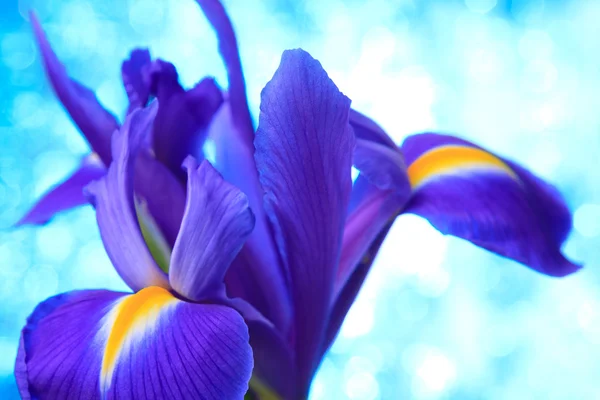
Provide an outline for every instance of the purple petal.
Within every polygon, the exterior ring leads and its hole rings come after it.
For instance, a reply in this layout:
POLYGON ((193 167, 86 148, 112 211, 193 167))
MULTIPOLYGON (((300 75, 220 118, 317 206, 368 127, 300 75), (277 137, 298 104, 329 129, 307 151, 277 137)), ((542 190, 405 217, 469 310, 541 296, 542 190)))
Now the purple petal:
POLYGON ((219 45, 219 50, 224 61, 228 76, 229 86, 228 91, 234 125, 237 131, 239 138, 248 149, 253 149, 254 131, 247 102, 246 93, 245 82, 235 35, 231 22, 223 6, 219 0, 197 0, 202 10, 216 32, 219 45))
POLYGON ((374 240, 370 243, 369 247, 359 262, 352 269, 351 273, 344 282, 343 286, 339 286, 332 304, 327 327, 325 337, 321 351, 321 356, 325 354, 335 339, 350 308, 354 302, 375 259, 378 252, 392 225, 394 220, 392 219, 383 228, 379 230, 374 240))
POLYGON ((57 96, 73 120, 87 140, 94 152, 98 154, 105 165, 109 165, 111 160, 111 134, 118 129, 119 125, 115 117, 103 108, 92 91, 69 77, 64 67, 52 49, 35 14, 31 12, 30 17, 36 39, 41 52, 45 71, 57 96))
POLYGON ((221 296, 218 304, 224 304, 237 310, 243 317, 248 327, 250 336, 250 344, 253 350, 254 362, 253 376, 250 385, 252 389, 266 389, 271 393, 277 394, 279 397, 270 397, 284 399, 293 398, 296 391, 295 387, 296 383, 295 379, 296 375, 292 349, 273 323, 267 319, 245 300, 238 298, 232 299, 221 296))
POLYGON ((122 129, 113 136, 113 154, 114 160, 111 164, 107 174, 102 180, 94 182, 88 187, 88 191, 97 211, 97 220, 101 236, 110 259, 123 280, 135 291, 151 285, 168 288, 169 284, 167 277, 154 260, 141 233, 135 210, 133 185, 134 167, 136 157, 150 129, 156 108, 138 109, 128 116, 122 129))
POLYGON ((85 157, 80 166, 74 173, 63 182, 59 184, 43 195, 41 199, 32 207, 30 211, 15 224, 17 226, 28 224, 42 224, 47 222, 58 213, 88 203, 83 193, 83 188, 93 181, 99 179, 105 175, 106 169, 98 157, 92 154, 85 157))
POLYGON ((185 188, 171 172, 168 168, 154 158, 146 151, 141 151, 137 159, 135 165, 135 172, 134 187, 137 199, 145 205, 148 212, 155 221, 161 232, 164 236, 168 244, 172 247, 177 237, 183 216, 185 204, 185 188))
POLYGON ((235 295, 242 296, 254 305, 259 307, 260 311, 284 331, 288 331, 291 315, 291 307, 284 276, 263 208, 263 194, 258 178, 254 156, 254 130, 247 102, 244 77, 239 56, 235 34, 231 23, 221 2, 217 0, 197 0, 207 18, 215 29, 219 43, 219 49, 228 72, 228 100, 217 114, 211 128, 211 137, 215 140, 217 151, 217 168, 223 174, 224 178, 242 190, 247 196, 256 218, 256 227, 238 257, 239 261, 233 263, 228 273, 228 281, 235 280, 243 283, 230 291, 235 295), (268 304, 263 301, 261 293, 269 293, 271 298, 268 304), (257 291, 253 282, 257 283, 261 289, 257 291))
POLYGON ((27 365, 25 359, 25 350, 23 336, 21 335, 18 348, 17 357, 15 361, 15 367, 14 371, 15 379, 17 386, 18 390, 22 400, 31 400, 31 397, 29 387, 27 365))
POLYGON ((324 323, 332 292, 336 267, 338 263, 347 204, 351 188, 350 170, 354 139, 348 120, 350 100, 340 92, 317 61, 301 50, 284 51, 281 63, 273 78, 263 90, 259 126, 256 136, 256 160, 265 194, 265 206, 269 213, 284 264, 289 274, 295 312, 295 346, 301 395, 305 395, 312 375, 319 361, 316 357, 324 334, 324 323))
POLYGON ((423 217, 444 234, 450 234, 468 240, 481 247, 524 264, 539 272, 553 276, 565 276, 577 270, 581 267, 569 261, 561 254, 560 248, 571 227, 571 215, 557 190, 533 175, 518 165, 498 157, 470 143, 445 135, 425 134, 408 137, 402 149, 407 160, 412 160, 407 171, 415 192, 405 210, 423 217))
POLYGON ((346 282, 360 263, 368 256, 369 249, 380 233, 388 225, 393 222, 408 200, 410 195, 409 189, 401 193, 388 190, 382 190, 372 186, 369 193, 360 204, 347 218, 343 238, 341 255, 336 277, 334 301, 346 282))
POLYGON ((157 59, 147 72, 147 80, 152 93, 156 95, 160 105, 154 124, 153 133, 153 146, 157 159, 167 166, 175 175, 184 180, 185 175, 181 168, 182 162, 189 154, 197 158, 202 158, 202 148, 208 132, 208 127, 214 115, 223 102, 222 93, 212 78, 206 78, 189 91, 185 91, 179 84, 177 73, 173 65, 157 59))
POLYGON ((410 183, 406 174, 406 167, 402 155, 395 147, 391 148, 375 142, 363 139, 357 139, 354 155, 354 165, 369 181, 379 188, 384 190, 389 189, 408 194, 410 191, 410 183))
POLYGON ((381 127, 372 120, 359 112, 351 108, 349 115, 349 121, 354 130, 355 134, 358 139, 366 140, 370 142, 374 142, 383 145, 392 149, 397 149, 396 145, 393 141, 381 127))
POLYGON ((150 52, 146 49, 134 49, 131 53, 129 58, 123 62, 121 70, 123 83, 129 100, 128 114, 132 112, 135 108, 145 107, 149 99, 149 88, 144 80, 143 71, 151 62, 150 52))
POLYGON ((252 368, 252 353, 248 341, 248 332, 241 316, 233 309, 221 305, 194 304, 181 301, 162 288, 151 287, 134 294, 129 294, 97 290, 72 292, 51 298, 37 307, 22 332, 23 344, 17 358, 17 371, 26 371, 27 385, 21 385, 33 398, 54 399, 90 399, 113 398, 175 399, 204 398, 211 399, 242 398, 246 391, 252 368))
POLYGON ((381 244, 396 217, 406 203, 410 194, 409 190, 402 192, 387 190, 382 190, 364 180, 364 188, 353 186, 352 198, 356 189, 364 193, 359 204, 348 216, 345 227, 339 266, 336 277, 335 286, 324 344, 322 348, 322 355, 326 352, 337 334, 350 307, 353 303, 368 273, 381 244))
POLYGON ((226 180, 242 190, 246 195, 256 219, 255 227, 238 256, 232 263, 226 275, 227 292, 232 297, 239 297, 248 301, 279 328, 281 332, 288 332, 291 320, 291 302, 283 268, 279 260, 263 206, 263 193, 259 182, 253 155, 247 148, 241 144, 235 134, 235 128, 231 119, 229 103, 225 102, 217 113, 211 127, 210 137, 215 140, 217 151, 217 168, 226 180))
POLYGON ((204 160, 199 167, 192 157, 183 162, 188 172, 187 201, 182 226, 172 254, 169 278, 172 287, 180 294, 191 300, 198 301, 204 300, 216 292, 222 289, 225 272, 242 247, 254 225, 254 217, 242 192, 224 180, 208 161, 204 160))
POLYGON ((362 125, 357 129, 357 125, 353 125, 355 133, 358 137, 354 158, 354 164, 361 172, 353 186, 347 220, 344 232, 340 262, 337 274, 329 325, 323 352, 329 347, 368 272, 385 234, 410 197, 411 189, 402 155, 384 131, 368 118, 361 116, 362 125))
POLYGON ((408 136, 401 145, 401 151, 405 159, 406 165, 410 165, 418 158, 426 152, 440 145, 462 145, 480 148, 472 143, 458 137, 453 136, 428 132, 408 136))

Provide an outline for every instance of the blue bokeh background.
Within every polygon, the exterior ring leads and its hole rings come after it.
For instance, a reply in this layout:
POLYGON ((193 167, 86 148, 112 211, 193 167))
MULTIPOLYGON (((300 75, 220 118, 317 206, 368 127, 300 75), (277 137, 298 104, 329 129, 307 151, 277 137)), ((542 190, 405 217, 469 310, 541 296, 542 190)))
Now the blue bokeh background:
MULTIPOLYGON (((564 249, 569 258, 585 262, 587 268, 566 279, 550 279, 456 239, 442 236, 416 216, 398 218, 357 301, 313 384, 311 399, 600 399, 600 130, 600 2, 545 0, 294 0, 225 1, 237 29, 253 112, 257 110, 260 90, 275 71, 283 48, 303 47, 319 59, 341 90, 353 100, 353 106, 377 120, 398 143, 409 133, 427 130, 453 132, 518 161, 559 187, 574 213, 574 230, 564 249)), ((189 87, 205 75, 214 75, 223 87, 226 82, 214 35, 193 0, 9 0, 0 4, 0 399, 18 398, 12 372, 20 328, 36 304, 54 293, 83 288, 125 289, 105 255, 90 206, 63 214, 42 228, 25 227, 13 231, 10 227, 45 190, 72 172, 88 148, 61 108, 45 80, 26 16, 29 9, 35 7, 56 51, 74 77, 95 90, 103 105, 121 116, 127 101, 120 82, 120 62, 134 46, 149 46, 153 55, 175 62, 183 82, 189 87)))

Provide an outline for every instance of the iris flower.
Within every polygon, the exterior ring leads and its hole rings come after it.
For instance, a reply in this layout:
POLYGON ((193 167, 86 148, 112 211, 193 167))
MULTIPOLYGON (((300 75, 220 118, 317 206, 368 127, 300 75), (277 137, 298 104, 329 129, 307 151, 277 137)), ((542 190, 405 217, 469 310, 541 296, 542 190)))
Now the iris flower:
POLYGON ((98 290, 75 291, 53 297, 40 304, 29 318, 23 331, 16 367, 17 382, 23 398, 58 399, 81 398, 241 398, 246 391, 253 364, 247 326, 239 312, 225 305, 223 279, 226 270, 252 230, 254 219, 246 198, 238 189, 226 182, 206 160, 199 166, 191 156, 184 163, 187 170, 187 199, 183 221, 170 259, 168 275, 162 271, 147 248, 138 224, 134 203, 133 179, 135 162, 141 151, 153 118, 155 107, 130 114, 119 134, 113 135, 113 159, 106 176, 88 186, 88 193, 97 210, 97 220, 105 247, 118 273, 136 293, 132 294, 98 290))
MULTIPOLYGON (((249 392, 261 399, 306 399, 314 374, 337 333, 393 221, 404 212, 422 216, 443 233, 454 235, 550 276, 564 276, 579 269, 559 252, 571 226, 571 216, 557 190, 520 166, 464 140, 447 135, 428 133, 409 136, 399 148, 374 121, 350 108, 350 101, 333 83, 318 61, 302 50, 284 51, 280 66, 262 92, 258 128, 254 131, 249 115, 236 42, 230 23, 219 1, 200 1, 218 36, 229 79, 229 96, 211 120, 208 134, 216 141, 217 155, 216 166, 226 182, 205 162, 197 169, 193 159, 186 160, 187 178, 168 167, 147 149, 147 135, 137 135, 134 122, 144 121, 143 126, 156 126, 164 104, 159 97, 156 120, 152 123, 153 108, 133 112, 113 142, 113 156, 107 176, 91 186, 100 230, 107 252, 122 277, 137 293, 126 298, 136 299, 151 284, 178 300, 179 308, 220 307, 225 312, 238 312, 247 323, 254 364, 249 392), (155 196, 165 203, 185 201, 185 215, 175 223, 174 240, 171 244, 151 206, 155 196), (235 219, 229 213, 209 211, 208 203, 229 203, 217 200, 224 189, 242 199, 234 186, 246 194, 248 205, 239 200, 235 219), (149 171, 159 177, 145 194, 138 187, 138 177, 149 171), (249 206, 255 216, 252 233, 241 216, 249 206), (353 164, 361 173, 353 185, 350 172, 353 164), (215 179, 201 179, 197 176, 211 175, 215 179), (158 258, 166 260, 158 269, 158 258)), ((97 378, 104 354, 101 339, 113 334, 97 311, 103 324, 89 325, 92 318, 72 316, 74 321, 59 322, 72 304, 91 304, 93 300, 71 294, 50 299, 38 307, 24 330, 17 376, 31 387, 63 389, 68 375, 74 383, 97 378), (59 342, 54 342, 54 324, 68 326, 76 337, 95 338, 94 342, 79 340, 70 353, 90 361, 88 369, 73 361, 53 370, 34 363, 36 353, 58 358, 59 342), (74 323, 79 318, 89 323, 74 323)), ((194 326, 191 310, 188 314, 173 312, 163 319, 160 312, 149 315, 147 322, 166 329, 149 329, 147 335, 135 336, 163 356, 160 363, 117 363, 109 389, 129 393, 139 387, 161 388, 164 392, 146 392, 146 398, 157 393, 179 396, 183 389, 173 382, 196 382, 204 370, 185 369, 187 375, 179 378, 178 357, 209 363, 215 358, 198 354, 195 345, 178 336, 177 327, 186 326, 191 335, 203 335, 203 326, 194 326), (124 380, 119 373, 126 370, 131 378, 124 380)), ((247 378, 242 340, 223 357, 233 357, 240 362, 239 382, 247 378)), ((239 326, 231 323, 221 334, 225 344, 239 326)), ((172 146, 181 156, 191 152, 175 142, 172 146)), ((83 114, 89 120, 98 120, 93 112, 83 114)), ((126 351, 142 356, 132 344, 126 351)), ((215 398, 215 391, 197 397, 215 398)), ((232 398, 242 392, 231 388, 232 398)))

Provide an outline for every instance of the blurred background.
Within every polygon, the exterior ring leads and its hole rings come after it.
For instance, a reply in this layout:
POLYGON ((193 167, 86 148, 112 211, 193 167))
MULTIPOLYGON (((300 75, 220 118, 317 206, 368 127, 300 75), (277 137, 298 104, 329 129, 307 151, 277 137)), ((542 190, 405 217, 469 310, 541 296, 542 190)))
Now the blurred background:
MULTIPOLYGON (((456 239, 442 236, 417 216, 401 216, 393 227, 365 285, 313 385, 310 399, 600 399, 600 111, 600 1, 522 0, 294 0, 230 1, 225 1, 237 31, 252 109, 256 116, 260 90, 276 70, 282 49, 302 47, 320 60, 339 88, 353 100, 353 106, 378 121, 398 143, 408 134, 431 129, 456 134, 518 161, 560 188, 574 214, 574 230, 564 249, 569 258, 584 262, 587 268, 565 279, 548 278, 456 239)), ((88 147, 55 98, 46 82, 27 19, 28 9, 36 9, 54 47, 73 77, 95 90, 103 105, 121 117, 127 104, 120 80, 120 63, 135 46, 149 46, 153 56, 170 60, 177 66, 182 82, 189 87, 206 75, 214 75, 223 87, 227 84, 212 31, 193 0, 9 0, 0 4, 0 399, 19 398, 12 373, 20 329, 37 303, 56 293, 83 288, 126 289, 105 256, 90 206, 62 214, 44 227, 9 228, 40 195, 75 169, 88 147)))

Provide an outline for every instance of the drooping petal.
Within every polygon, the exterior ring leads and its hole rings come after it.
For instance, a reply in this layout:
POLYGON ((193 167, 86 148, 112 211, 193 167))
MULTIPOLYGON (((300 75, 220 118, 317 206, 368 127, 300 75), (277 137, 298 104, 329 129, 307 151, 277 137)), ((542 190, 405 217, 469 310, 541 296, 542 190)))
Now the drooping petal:
POLYGON ((114 160, 104 178, 91 184, 87 189, 91 199, 96 208, 96 216, 102 239, 108 255, 116 269, 125 282, 135 291, 151 285, 169 288, 169 283, 166 274, 161 270, 154 260, 147 246, 141 233, 135 210, 133 181, 136 158, 144 141, 144 136, 149 132, 157 107, 135 110, 126 120, 122 129, 114 135, 113 142, 114 160))
POLYGON ((397 191, 403 193, 410 193, 410 184, 406 172, 406 168, 401 153, 395 148, 391 148, 375 142, 362 139, 357 139, 354 155, 354 165, 360 172, 364 176, 379 189, 397 191))
POLYGON ((45 71, 52 86, 57 96, 73 120, 89 143, 93 151, 98 155, 105 165, 109 165, 111 160, 111 135, 118 129, 119 125, 115 117, 102 107, 93 92, 68 76, 66 70, 53 51, 35 14, 31 11, 30 18, 36 39, 41 52, 45 71))
POLYGON ((223 289, 224 277, 227 269, 242 247, 254 225, 254 218, 245 196, 241 191, 225 181, 207 160, 203 161, 199 167, 195 160, 190 157, 185 160, 184 164, 188 172, 187 201, 182 226, 173 250, 169 278, 172 287, 179 293, 189 299, 196 301, 204 300, 214 293, 223 289))
POLYGON ((223 98, 220 90, 212 78, 204 79, 189 91, 185 91, 178 83, 178 77, 175 67, 171 64, 157 59, 148 69, 146 78, 152 93, 158 98, 160 105, 154 124, 152 141, 156 158, 168 167, 175 175, 184 180, 186 174, 180 169, 183 161, 189 154, 200 160, 203 156, 202 148, 208 132, 208 127, 215 113, 221 105, 223 98))
POLYGON ((29 318, 22 333, 23 345, 18 354, 16 368, 22 381, 25 377, 27 385, 20 385, 23 394, 40 399, 93 399, 136 398, 153 399, 174 398, 241 399, 246 391, 252 368, 252 354, 248 341, 248 332, 241 316, 234 310, 225 306, 187 303, 176 298, 165 289, 157 287, 148 287, 135 294, 129 294, 98 290, 72 292, 53 297, 40 304, 29 318))
POLYGON ((259 127, 256 134, 256 160, 265 194, 265 206, 270 216, 281 255, 290 277, 291 290, 295 306, 295 341, 300 390, 306 390, 318 361, 316 357, 324 334, 324 324, 332 292, 336 268, 339 258, 344 223, 351 186, 351 168, 354 136, 348 122, 350 100, 339 91, 318 62, 302 50, 284 51, 281 63, 273 78, 262 91, 259 127))
POLYGON ((144 79, 143 71, 151 62, 151 57, 148 49, 134 49, 131 53, 128 59, 123 62, 121 70, 123 83, 129 100, 128 114, 137 108, 146 106, 149 99, 149 88, 144 79))
POLYGON ((405 210, 423 217, 444 234, 450 234, 468 240, 481 247, 524 264, 542 273, 553 276, 565 276, 575 271, 581 267, 569 261, 561 254, 560 248, 571 227, 571 215, 557 190, 516 164, 495 155, 470 143, 450 136, 433 134, 424 134, 408 137, 401 148, 409 164, 408 173, 413 189, 413 195, 405 210))
POLYGON ((106 173, 106 169, 103 164, 96 155, 92 154, 85 157, 82 161, 80 166, 70 177, 50 190, 33 206, 29 212, 16 223, 16 226, 28 224, 42 224, 47 222, 58 213, 88 203, 84 195, 83 188, 93 181, 101 178, 106 173))

